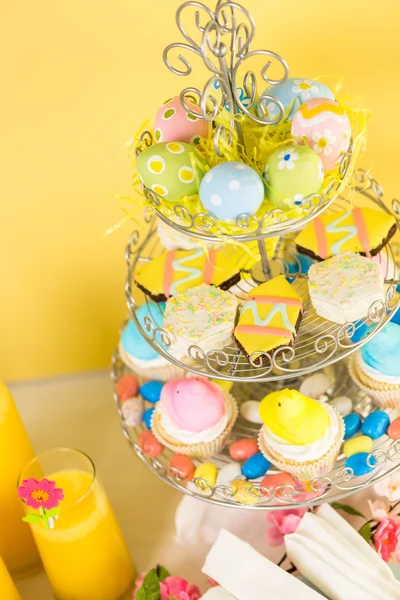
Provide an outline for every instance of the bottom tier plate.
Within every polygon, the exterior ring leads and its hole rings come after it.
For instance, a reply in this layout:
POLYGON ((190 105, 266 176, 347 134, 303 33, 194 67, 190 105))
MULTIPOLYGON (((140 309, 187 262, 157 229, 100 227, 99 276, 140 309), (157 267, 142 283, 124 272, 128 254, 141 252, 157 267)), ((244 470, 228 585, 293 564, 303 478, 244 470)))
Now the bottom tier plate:
MULTIPOLYGON (((114 398, 120 418, 122 431, 136 454, 156 476, 179 491, 207 502, 228 507, 258 510, 272 510, 301 507, 336 501, 368 487, 393 474, 400 466, 400 440, 393 441, 385 435, 375 441, 370 456, 375 458, 376 462, 372 471, 362 477, 356 477, 344 466, 345 456, 341 453, 333 470, 326 476, 317 478, 297 489, 289 485, 276 487, 272 492, 261 487, 260 479, 251 481, 245 493, 240 495, 227 485, 216 485, 212 487, 201 478, 185 483, 178 473, 169 468, 168 463, 173 454, 170 450, 165 449, 162 455, 156 458, 144 454, 138 444, 140 433, 146 429, 144 424, 134 428, 127 425, 122 412, 122 406, 117 396, 115 386, 120 377, 130 372, 115 351, 113 357, 111 374, 114 384, 114 398)), ((321 371, 329 377, 331 384, 325 395, 321 398, 329 402, 335 398, 344 395, 352 399, 353 411, 365 417, 376 408, 370 398, 354 384, 349 375, 346 363, 342 361, 321 371)), ((272 383, 255 382, 251 384, 235 382, 230 391, 240 405, 247 400, 259 401, 270 392, 287 387, 298 389, 305 376, 272 383)), ((222 452, 211 459, 220 470, 232 461, 227 448, 235 440, 246 438, 256 438, 260 427, 239 416, 232 432, 230 442, 222 452)), ((279 472, 273 466, 268 471, 269 475, 279 472)), ((391 410, 391 420, 397 416, 396 411, 391 410)), ((200 461, 193 461, 198 465, 200 461)))

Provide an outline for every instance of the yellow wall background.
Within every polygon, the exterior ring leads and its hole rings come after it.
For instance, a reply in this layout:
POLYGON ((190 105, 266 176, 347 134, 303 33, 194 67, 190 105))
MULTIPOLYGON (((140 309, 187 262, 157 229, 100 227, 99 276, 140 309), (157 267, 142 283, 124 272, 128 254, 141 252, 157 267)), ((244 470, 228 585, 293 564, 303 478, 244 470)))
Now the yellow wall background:
MULTIPOLYGON (((173 17, 179 0, 43 0, 39 2, 23 1, 3 4, 0 41, 1 65, 0 246, 0 377, 11 380, 40 377, 106 367, 117 339, 119 323, 125 314, 123 249, 130 231, 129 225, 107 239, 101 234, 121 217, 113 195, 129 193, 131 172, 124 144, 146 117, 152 118, 163 99, 179 92, 188 80, 171 75, 162 64, 162 51, 166 44, 180 40, 173 17)), ((289 63, 292 75, 312 77, 324 74, 344 75, 346 92, 363 95, 373 114, 369 129, 369 149, 364 165, 374 164, 374 174, 382 184, 389 199, 400 194, 399 176, 400 1, 382 0, 378 3, 362 0, 337 0, 328 3, 317 0, 242 0, 257 20, 258 32, 253 48, 269 48, 283 55, 289 63)), ((194 75, 193 84, 201 83, 194 75)))

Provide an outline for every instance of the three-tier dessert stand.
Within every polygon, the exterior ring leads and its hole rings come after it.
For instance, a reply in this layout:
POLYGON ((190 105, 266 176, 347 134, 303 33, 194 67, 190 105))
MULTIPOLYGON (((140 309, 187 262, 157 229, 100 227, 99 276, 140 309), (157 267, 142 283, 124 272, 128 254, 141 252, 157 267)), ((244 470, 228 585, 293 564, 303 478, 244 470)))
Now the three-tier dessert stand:
MULTIPOLYGON (((311 372, 322 371, 331 382, 321 399, 329 402, 342 394, 352 399, 354 411, 364 417, 375 409, 372 400, 352 382, 347 369, 347 358, 386 325, 400 306, 399 283, 400 248, 394 241, 388 243, 379 254, 385 277, 386 300, 370 306, 367 317, 357 322, 340 325, 324 320, 317 315, 309 299, 307 275, 303 271, 294 243, 294 233, 323 212, 349 210, 353 202, 377 207, 394 216, 400 230, 400 202, 393 200, 390 210, 384 202, 382 189, 367 171, 353 169, 353 141, 347 153, 342 157, 337 178, 316 194, 307 197, 297 216, 275 208, 260 218, 243 213, 237 217, 234 230, 229 237, 212 214, 205 212, 193 214, 183 203, 167 209, 155 191, 142 188, 148 205, 144 212, 144 227, 133 231, 126 247, 127 274, 125 291, 130 317, 153 349, 162 357, 194 375, 232 382, 232 393, 239 404, 248 400, 259 401, 270 392, 288 387, 297 388, 311 372), (260 259, 256 265, 245 253, 240 267, 241 280, 229 290, 242 302, 253 287, 280 273, 287 275, 303 300, 303 318, 293 346, 280 347, 271 354, 256 352, 248 357, 234 344, 222 350, 212 350, 206 353, 197 345, 189 346, 184 361, 173 354, 170 334, 158 326, 150 312, 142 324, 137 317, 133 274, 138 265, 148 262, 164 251, 156 232, 159 219, 177 232, 206 243, 257 242, 260 259), (368 326, 368 337, 360 335, 368 326), (351 179, 351 194, 347 193, 351 179)), ((183 53, 197 55, 212 73, 203 90, 192 87, 185 88, 180 95, 182 105, 188 113, 198 117, 186 100, 196 101, 203 118, 214 124, 213 143, 216 155, 223 155, 223 149, 236 144, 245 157, 245 144, 238 115, 242 115, 261 126, 275 125, 283 118, 284 108, 270 93, 257 94, 257 75, 245 67, 251 59, 268 60, 261 70, 262 81, 271 86, 284 82, 288 75, 288 66, 280 56, 270 51, 249 49, 255 34, 254 20, 246 9, 234 2, 219 0, 214 13, 202 3, 194 1, 185 2, 176 12, 176 24, 185 41, 168 45, 164 52, 164 63, 174 73, 181 76, 191 75, 192 65, 183 53), (194 29, 200 41, 196 41, 183 25, 186 11, 194 11, 194 29), (222 107, 229 107, 229 123, 217 123, 222 107), (175 62, 178 66, 173 66, 171 55, 177 51, 175 62), (271 102, 277 114, 271 118, 271 102), (268 75, 278 70, 280 77, 268 75)), ((376 441, 369 458, 370 474, 356 478, 351 469, 344 466, 344 457, 340 455, 335 467, 327 476, 314 479, 301 490, 286 484, 270 491, 261 487, 260 481, 251 482, 247 492, 251 502, 244 502, 229 485, 212 485, 198 478, 186 483, 180 473, 167 465, 172 454, 167 448, 159 458, 146 455, 139 446, 138 439, 146 425, 131 428, 124 419, 121 402, 114 390, 122 431, 137 455, 155 475, 179 491, 214 504, 245 509, 262 510, 307 506, 336 501, 373 484, 395 472, 400 467, 400 442, 384 437, 376 441)), ((240 415, 230 439, 256 438, 260 425, 249 422, 240 415)), ((115 351, 112 363, 112 378, 115 384, 128 370, 115 351)), ((135 148, 136 155, 153 144, 152 132, 144 131, 135 148)), ((232 461, 226 448, 212 460, 220 468, 232 461)), ((152 301, 145 296, 146 304, 152 301)))

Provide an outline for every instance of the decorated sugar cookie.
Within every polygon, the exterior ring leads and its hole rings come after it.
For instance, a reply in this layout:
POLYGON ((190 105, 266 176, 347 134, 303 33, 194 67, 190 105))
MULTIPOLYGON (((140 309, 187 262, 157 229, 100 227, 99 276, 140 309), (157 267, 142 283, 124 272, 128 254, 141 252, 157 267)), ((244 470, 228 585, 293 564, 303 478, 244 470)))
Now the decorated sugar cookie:
POLYGON ((160 196, 171 202, 178 202, 182 197, 197 194, 200 181, 204 174, 205 160, 194 146, 181 142, 173 142, 158 143, 143 151, 136 159, 137 170, 144 185, 155 192, 160 196))
POLYGON ((332 170, 336 167, 341 157, 348 149, 351 137, 351 127, 349 119, 344 109, 336 102, 328 99, 314 98, 302 104, 293 117, 291 132, 294 137, 306 137, 311 149, 318 154, 323 164, 325 172, 332 170))
POLYGON ((161 302, 176 294, 197 286, 203 283, 207 283, 225 290, 237 283, 240 278, 240 262, 243 257, 243 250, 233 248, 228 246, 222 250, 216 250, 210 249, 207 253, 201 248, 185 251, 171 251, 163 253, 146 264, 141 265, 134 273, 134 279, 137 285, 156 302, 161 302))
MULTIPOLYGON (((200 137, 207 137, 209 124, 204 119, 196 117, 186 112, 181 103, 179 96, 178 96, 165 101, 156 114, 154 126, 154 135, 156 143, 174 141, 190 143, 198 143, 200 137)), ((195 112, 201 114, 200 108, 187 100, 187 105, 195 112)))
POLYGON ((262 284, 251 291, 242 309, 238 324, 234 332, 235 338, 240 348, 249 356, 253 353, 269 353, 279 347, 292 344, 299 326, 302 314, 302 301, 300 296, 282 274, 262 284))
POLYGON ((341 253, 349 251, 356 252, 368 257, 378 254, 382 248, 396 232, 396 223, 394 217, 386 213, 372 209, 356 207, 350 210, 317 217, 308 224, 296 238, 296 246, 300 252, 318 260, 322 260, 341 253))

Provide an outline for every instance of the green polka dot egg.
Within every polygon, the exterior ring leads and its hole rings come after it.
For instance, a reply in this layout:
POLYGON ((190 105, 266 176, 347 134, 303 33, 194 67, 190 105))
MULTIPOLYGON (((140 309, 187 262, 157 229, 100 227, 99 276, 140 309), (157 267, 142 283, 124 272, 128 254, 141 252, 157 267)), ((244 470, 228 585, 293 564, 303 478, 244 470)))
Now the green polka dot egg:
POLYGON ((136 166, 139 175, 144 186, 152 190, 160 196, 171 202, 178 202, 182 197, 197 194, 199 189, 199 184, 204 174, 205 159, 192 145, 181 142, 161 142, 146 149, 137 157, 136 166))
POLYGON ((318 154, 308 147, 293 145, 277 149, 269 158, 265 166, 263 173, 268 198, 274 206, 283 210, 289 210, 297 206, 301 206, 309 195, 319 192, 324 178, 324 170, 322 162, 318 154))

